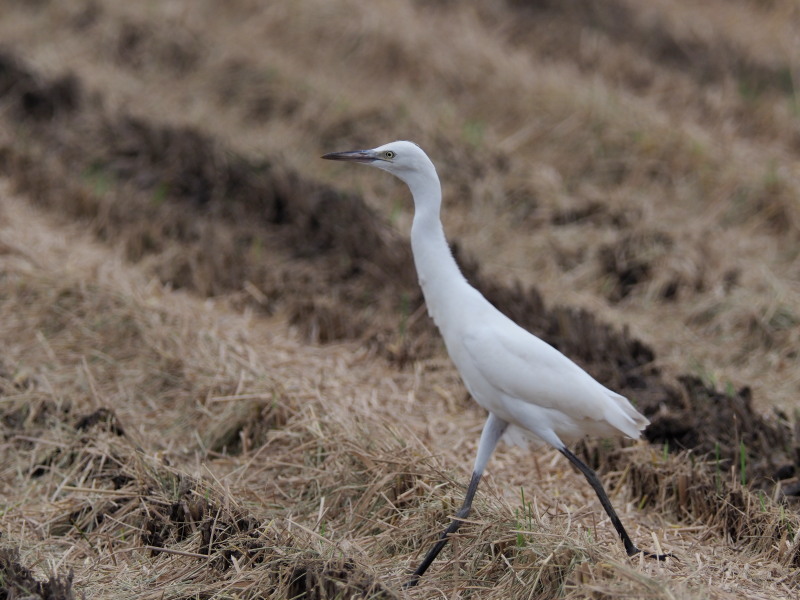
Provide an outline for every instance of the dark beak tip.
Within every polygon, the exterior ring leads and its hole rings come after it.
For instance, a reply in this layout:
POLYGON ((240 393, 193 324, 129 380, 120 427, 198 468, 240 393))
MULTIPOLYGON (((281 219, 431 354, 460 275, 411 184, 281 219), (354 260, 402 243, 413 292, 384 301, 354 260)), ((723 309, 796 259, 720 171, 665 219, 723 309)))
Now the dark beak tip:
POLYGON ((372 162, 375 158, 368 155, 366 151, 356 151, 340 152, 328 153, 322 156, 321 159, 359 162, 372 162))

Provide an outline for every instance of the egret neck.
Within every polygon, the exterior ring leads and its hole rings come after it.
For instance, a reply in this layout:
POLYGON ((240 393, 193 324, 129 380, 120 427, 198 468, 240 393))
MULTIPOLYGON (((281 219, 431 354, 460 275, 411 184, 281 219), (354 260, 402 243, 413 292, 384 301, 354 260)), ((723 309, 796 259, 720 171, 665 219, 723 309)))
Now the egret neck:
POLYGON ((446 338, 449 330, 449 317, 460 312, 458 299, 468 296, 466 289, 472 289, 461 272, 448 245, 440 217, 442 196, 440 183, 434 166, 430 163, 430 168, 415 172, 404 178, 411 191, 414 201, 415 209, 411 232, 411 243, 415 266, 428 309, 429 314, 446 338), (458 293, 463 288, 464 292, 458 293))

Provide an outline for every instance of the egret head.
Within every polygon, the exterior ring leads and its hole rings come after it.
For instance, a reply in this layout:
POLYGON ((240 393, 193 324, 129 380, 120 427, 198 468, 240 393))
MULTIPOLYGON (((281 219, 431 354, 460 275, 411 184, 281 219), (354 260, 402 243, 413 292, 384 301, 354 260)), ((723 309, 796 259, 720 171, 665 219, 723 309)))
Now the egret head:
POLYGON ((325 154, 322 159, 349 161, 368 164, 391 173, 405 182, 413 188, 415 181, 421 178, 429 178, 432 173, 435 178, 435 167, 423 150, 413 142, 405 141, 396 141, 368 150, 360 150, 325 154))

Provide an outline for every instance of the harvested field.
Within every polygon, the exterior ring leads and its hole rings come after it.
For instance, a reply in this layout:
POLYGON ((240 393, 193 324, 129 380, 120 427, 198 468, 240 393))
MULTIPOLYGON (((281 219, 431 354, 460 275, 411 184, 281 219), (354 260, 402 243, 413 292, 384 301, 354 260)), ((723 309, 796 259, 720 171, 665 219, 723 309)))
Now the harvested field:
POLYGON ((794 2, 637 2, 331 3, 324 0, 130 3, 91 0, 0 2, 0 533, 0 598, 664 598, 795 598, 800 591, 800 107, 797 96, 800 12, 794 2), (446 229, 465 274, 497 307, 580 363, 601 382, 628 396, 652 422, 641 443, 586 439, 576 450, 598 470, 635 542, 679 556, 663 564, 627 558, 592 490, 556 451, 500 447, 478 494, 474 514, 415 590, 400 586, 461 502, 484 416, 466 394, 426 313, 407 243, 412 206, 405 187, 385 175, 318 160, 324 152, 371 146, 400 138, 417 140, 435 160, 444 184, 446 229))

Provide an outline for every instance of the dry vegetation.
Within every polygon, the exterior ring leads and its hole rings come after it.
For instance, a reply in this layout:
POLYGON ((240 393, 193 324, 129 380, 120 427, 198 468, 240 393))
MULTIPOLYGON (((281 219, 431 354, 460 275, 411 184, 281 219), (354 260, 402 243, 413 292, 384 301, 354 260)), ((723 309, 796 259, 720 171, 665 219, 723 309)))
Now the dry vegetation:
POLYGON ((800 589, 800 452, 797 400, 800 389, 800 123, 798 98, 800 9, 789 0, 546 2, 331 2, 327 0, 129 3, 92 0, 0 0, 0 532, 0 598, 133 598, 794 598, 800 589), (322 152, 375 145, 397 138, 415 139, 433 156, 445 186, 445 224, 467 276, 502 310, 573 357, 603 382, 629 396, 652 421, 644 444, 588 440, 577 450, 598 469, 636 542, 680 556, 664 565, 627 559, 591 490, 556 452, 501 448, 493 460, 472 520, 414 591, 399 587, 460 501, 484 415, 467 397, 424 311, 406 240, 411 208, 405 188, 386 177, 317 160, 322 152))

